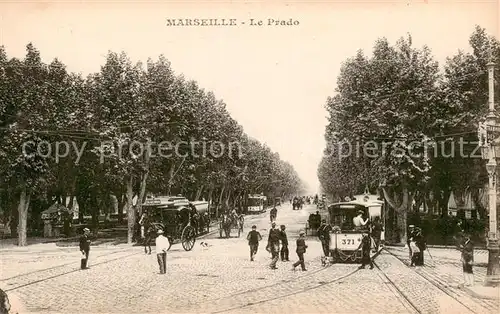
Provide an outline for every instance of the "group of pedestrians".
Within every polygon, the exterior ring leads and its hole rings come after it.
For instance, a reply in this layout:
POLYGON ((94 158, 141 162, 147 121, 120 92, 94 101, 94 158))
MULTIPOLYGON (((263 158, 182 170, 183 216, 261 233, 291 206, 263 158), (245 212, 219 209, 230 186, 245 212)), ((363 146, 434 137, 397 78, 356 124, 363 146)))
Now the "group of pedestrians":
MULTIPOLYGON (((272 222, 268 237, 266 249, 271 255, 271 262, 268 267, 273 270, 278 269, 276 265, 279 260, 283 262, 289 262, 289 243, 285 225, 281 225, 279 230, 276 226, 276 222, 272 222)), ((299 264, 302 270, 306 271, 304 255, 306 252, 307 246, 305 242, 305 231, 299 231, 299 237, 296 241, 296 253, 299 260, 292 265, 294 271, 299 264)), ((249 233, 248 232, 247 238, 250 249, 250 261, 254 261, 255 256, 258 250, 259 243, 262 239, 262 235, 257 231, 257 227, 254 225, 249 233)))

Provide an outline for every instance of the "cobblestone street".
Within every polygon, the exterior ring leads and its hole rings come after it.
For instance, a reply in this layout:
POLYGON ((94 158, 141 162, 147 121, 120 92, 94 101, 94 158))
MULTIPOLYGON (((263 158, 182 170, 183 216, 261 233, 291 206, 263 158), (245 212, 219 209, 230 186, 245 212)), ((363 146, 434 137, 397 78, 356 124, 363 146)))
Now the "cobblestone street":
MULTIPOLYGON (((295 241, 299 230, 303 229, 310 212, 316 211, 315 206, 305 206, 303 210, 294 211, 286 203, 278 210, 277 225, 286 224, 290 245, 290 262, 278 262, 278 270, 271 270, 267 267, 270 255, 265 250, 269 226, 269 213, 246 217, 244 234, 239 238, 218 239, 218 230, 199 239, 192 251, 185 252, 180 244, 173 245, 167 256, 167 275, 159 275, 155 254, 145 255, 142 247, 132 247, 125 245, 107 246, 103 245, 92 247, 89 270, 83 271, 78 270, 80 254, 77 247, 59 247, 54 244, 33 245, 28 248, 14 248, 1 251, 1 286, 8 294, 15 306, 31 313, 133 313, 142 312, 165 313, 276 313, 280 312, 299 313, 353 313, 362 308, 365 313, 436 313, 446 311, 457 313, 480 313, 495 312, 494 301, 477 301, 459 293, 451 294, 440 287, 447 278, 436 279, 443 270, 430 262, 428 267, 415 270, 404 265, 404 249, 384 251, 376 258, 376 269, 358 270, 356 264, 337 264, 324 268, 320 262, 321 247, 316 238, 309 236, 306 257, 307 272, 291 271, 291 263, 296 260, 295 241), (255 262, 250 262, 248 246, 245 237, 254 223, 263 236, 255 262), (208 247, 201 246, 200 242, 206 242, 208 247)), ((443 257, 433 250, 435 262, 445 264, 456 257, 443 257)))

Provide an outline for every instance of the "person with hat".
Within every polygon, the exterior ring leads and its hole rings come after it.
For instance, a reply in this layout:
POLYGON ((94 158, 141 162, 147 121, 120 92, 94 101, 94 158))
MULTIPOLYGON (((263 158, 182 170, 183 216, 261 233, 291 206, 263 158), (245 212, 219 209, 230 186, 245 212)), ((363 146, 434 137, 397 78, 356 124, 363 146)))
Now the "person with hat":
POLYGON ((158 235, 155 241, 156 247, 157 258, 160 269, 160 274, 165 274, 166 272, 166 258, 167 252, 170 246, 170 243, 167 237, 164 236, 164 232, 161 228, 157 232, 158 235))
POLYGON ((474 247, 469 234, 465 234, 463 238, 462 242, 460 246, 462 266, 463 266, 464 284, 466 286, 473 286, 474 284, 473 264, 474 262, 474 247))
POLYGON ((280 231, 276 228, 276 223, 272 222, 272 227, 269 232, 268 243, 267 247, 268 247, 270 252, 272 256, 272 260, 269 266, 272 270, 277 269, 276 264, 278 260, 279 256, 280 231))
POLYGON ((299 260, 292 265, 293 266, 292 270, 295 271, 296 267, 300 265, 301 265, 302 271, 307 271, 306 267, 305 269, 305 265, 304 254, 305 254, 308 247, 305 242, 305 232, 300 230, 299 237, 296 241, 296 252, 299 259, 299 260))
POLYGON ((358 249, 361 249, 362 253, 362 257, 361 259, 362 265, 358 268, 360 269, 364 269, 366 265, 370 265, 370 269, 373 269, 374 267, 370 254, 371 250, 371 239, 370 235, 366 233, 366 235, 364 232, 362 240, 358 249))
POLYGON ((353 222, 355 229, 360 229, 365 227, 368 222, 369 219, 364 220, 362 216, 363 216, 364 212, 361 210, 359 210, 357 216, 353 218, 353 222))
POLYGON ((277 208, 275 207, 273 207, 270 212, 270 221, 273 222, 276 220, 277 216, 277 208))
POLYGON ((379 216, 376 216, 374 219, 371 230, 371 234, 373 238, 375 241, 375 252, 378 252, 380 246, 381 238, 381 234, 384 229, 379 216))
POLYGON ((82 254, 81 263, 81 270, 90 268, 87 266, 88 262, 91 241, 90 238, 90 229, 84 227, 83 231, 83 235, 80 237, 79 242, 79 247, 82 254))
POLYGON ((254 256, 257 254, 259 243, 262 239, 262 237, 260 233, 256 230, 256 225, 252 225, 252 230, 248 233, 247 238, 250 249, 250 261, 254 261, 254 256))
POLYGON ((327 223, 326 219, 321 219, 321 224, 318 230, 318 236, 322 244, 323 251, 324 255, 324 257, 322 260, 322 264, 324 265, 326 264, 326 260, 330 255, 330 234, 333 230, 330 224, 327 224, 327 223))
POLYGON ((280 228, 281 228, 280 232, 281 248, 280 253, 281 261, 289 261, 289 256, 288 241, 286 231, 286 227, 285 225, 281 225, 280 228))
POLYGON ((414 264, 417 266, 424 266, 424 252, 427 248, 425 239, 422 233, 422 229, 419 227, 415 227, 413 238, 417 247, 419 248, 418 258, 416 263, 414 264))

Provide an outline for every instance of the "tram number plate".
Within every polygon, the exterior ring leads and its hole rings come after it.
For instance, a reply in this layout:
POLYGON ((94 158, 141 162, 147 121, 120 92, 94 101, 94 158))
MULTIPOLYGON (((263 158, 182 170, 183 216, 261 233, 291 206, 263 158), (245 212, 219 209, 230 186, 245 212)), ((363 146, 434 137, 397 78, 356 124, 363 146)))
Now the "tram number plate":
POLYGON ((355 244, 355 240, 353 239, 341 239, 341 244, 344 245, 351 245, 355 244))
POLYGON ((358 234, 343 234, 345 235, 339 234, 337 238, 337 247, 342 250, 356 250, 359 246, 361 242, 360 235, 358 234))

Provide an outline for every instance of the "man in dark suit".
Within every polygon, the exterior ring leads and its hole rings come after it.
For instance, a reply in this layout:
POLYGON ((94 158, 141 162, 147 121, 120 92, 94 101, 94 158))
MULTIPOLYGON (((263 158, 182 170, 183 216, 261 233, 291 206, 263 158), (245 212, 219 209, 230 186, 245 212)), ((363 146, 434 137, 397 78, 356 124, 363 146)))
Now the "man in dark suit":
POLYGON ((363 234, 363 237, 360 246, 357 248, 362 250, 362 256, 361 261, 362 263, 359 269, 364 269, 366 265, 369 265, 372 270, 374 267, 370 254, 371 250, 371 239, 369 234, 363 234))
POLYGON ((247 236, 248 243, 250 248, 250 261, 254 261, 254 258, 258 251, 259 241, 261 241, 262 237, 260 233, 255 229, 257 229, 256 225, 252 225, 252 231, 249 232, 247 236))
POLYGON ((298 258, 299 256, 299 261, 295 262, 292 269, 293 270, 295 271, 295 268, 300 265, 301 265, 302 271, 307 271, 306 267, 305 269, 305 264, 304 255, 308 246, 305 243, 305 233, 304 231, 300 231, 300 236, 296 241, 296 247, 297 245, 296 251, 298 258))
POLYGON ((89 254, 91 241, 90 238, 90 231, 87 227, 83 229, 84 234, 80 237, 79 246, 81 252, 83 256, 82 255, 81 262, 81 269, 88 269, 87 265, 88 261, 89 254))
POLYGON ((272 270, 277 269, 276 264, 279 258, 279 250, 280 234, 280 230, 276 229, 276 225, 273 221, 272 226, 272 227, 269 231, 268 243, 267 247, 269 247, 270 252, 272 255, 272 261, 269 266, 272 270))
POLYGON ((323 219, 320 226, 318 230, 318 236, 322 244, 323 251, 325 258, 329 257, 330 253, 330 233, 332 232, 332 228, 330 224, 327 224, 326 219, 323 219))
POLYGON ((285 229, 286 229, 285 225, 281 225, 280 228, 281 228, 280 232, 281 240, 281 249, 280 253, 281 261, 289 261, 289 253, 287 235, 285 229))

